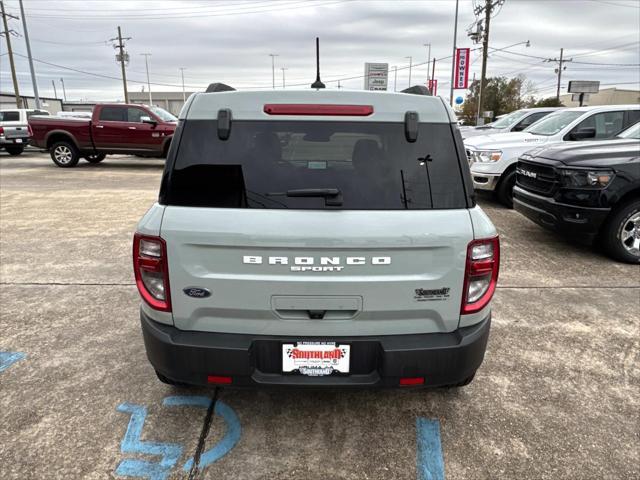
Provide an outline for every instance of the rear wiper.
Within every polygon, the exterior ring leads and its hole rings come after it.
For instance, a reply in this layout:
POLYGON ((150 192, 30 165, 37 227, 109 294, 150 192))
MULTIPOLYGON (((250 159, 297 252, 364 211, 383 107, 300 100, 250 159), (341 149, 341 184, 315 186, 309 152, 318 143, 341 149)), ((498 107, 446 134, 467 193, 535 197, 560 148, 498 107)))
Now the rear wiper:
POLYGON ((306 189, 292 189, 285 192, 270 192, 265 195, 270 196, 304 197, 324 197, 326 206, 342 206, 343 202, 342 192, 336 188, 308 188, 306 189))

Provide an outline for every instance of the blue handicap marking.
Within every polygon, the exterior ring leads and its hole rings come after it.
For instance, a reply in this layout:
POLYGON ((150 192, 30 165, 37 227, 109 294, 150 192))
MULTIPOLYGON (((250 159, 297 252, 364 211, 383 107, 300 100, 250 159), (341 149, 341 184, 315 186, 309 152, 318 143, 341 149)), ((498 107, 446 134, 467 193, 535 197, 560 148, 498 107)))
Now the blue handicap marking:
POLYGON ((16 362, 25 358, 27 354, 20 352, 16 352, 0 351, 0 372, 4 371, 9 367, 16 362))
POLYGON ((416 420, 417 448, 417 462, 418 480, 445 480, 443 457, 440 435, 440 426, 438 421, 420 417, 416 420))
MULTIPOLYGON (((226 431, 224 437, 214 446, 210 449, 202 453, 198 467, 203 468, 215 462, 224 456, 233 449, 240 439, 241 435, 241 426, 238 417, 231 407, 218 400, 215 404, 214 409, 214 414, 222 417, 226 425, 226 431)), ((211 398, 194 396, 190 397, 177 396, 165 398, 163 402, 164 406, 178 406, 182 405, 209 408, 211 402, 211 398)), ((190 458, 185 464, 183 468, 186 472, 190 471, 193 465, 194 459, 190 458)))
POLYGON ((126 453, 138 453, 150 455, 161 456, 160 462, 152 462, 133 459, 125 459, 117 466, 116 475, 147 478, 154 480, 162 480, 166 479, 182 454, 184 448, 178 444, 140 441, 142 431, 147 414, 147 407, 128 403, 123 403, 116 407, 118 411, 132 414, 124 437, 121 443, 121 452, 126 453))
MULTIPOLYGON (((126 453, 133 453, 160 456, 160 460, 155 462, 137 459, 126 459, 120 462, 116 470, 116 475, 146 478, 153 480, 163 480, 167 478, 181 456, 184 449, 182 445, 174 443, 162 443, 141 441, 141 436, 147 413, 146 407, 128 403, 123 403, 116 407, 118 411, 131 415, 125 435, 121 443, 121 452, 126 453)), ((237 415, 229 406, 217 400, 213 412, 223 418, 226 424, 226 431, 222 440, 209 450, 202 453, 198 467, 203 468, 225 456, 239 441, 241 434, 241 427, 237 415)), ((208 409, 213 399, 205 396, 170 396, 163 400, 163 406, 190 406, 208 409)), ((191 458, 184 464, 184 470, 189 471, 192 467, 195 459, 191 458)))

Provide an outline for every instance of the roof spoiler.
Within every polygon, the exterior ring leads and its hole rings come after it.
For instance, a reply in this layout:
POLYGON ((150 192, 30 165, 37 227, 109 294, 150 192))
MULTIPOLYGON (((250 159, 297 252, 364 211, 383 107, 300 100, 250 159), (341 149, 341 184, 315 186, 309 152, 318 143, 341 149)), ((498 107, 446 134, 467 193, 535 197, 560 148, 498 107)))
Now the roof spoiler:
POLYGON ((205 92, 206 93, 211 93, 229 91, 235 91, 236 89, 223 83, 216 82, 218 83, 210 83, 205 92))
POLYGON ((421 95, 432 96, 427 87, 423 85, 415 85, 413 86, 405 89, 400 92, 402 93, 421 95))

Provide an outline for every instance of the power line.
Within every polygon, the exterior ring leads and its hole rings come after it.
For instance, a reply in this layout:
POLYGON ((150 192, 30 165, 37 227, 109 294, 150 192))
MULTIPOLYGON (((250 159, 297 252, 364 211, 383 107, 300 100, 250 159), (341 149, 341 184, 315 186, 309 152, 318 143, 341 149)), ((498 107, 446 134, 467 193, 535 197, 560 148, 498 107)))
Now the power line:
POLYGON ((241 10, 215 13, 193 12, 186 12, 182 14, 156 14, 114 15, 110 14, 89 16, 85 14, 79 15, 30 14, 30 18, 77 20, 85 21, 89 19, 98 21, 103 20, 147 20, 193 18, 212 17, 242 15, 258 13, 267 13, 277 11, 316 7, 351 2, 357 0, 337 0, 321 3, 311 3, 311 1, 304 0, 283 4, 274 7, 272 1, 271 6, 257 7, 260 9, 250 10, 241 10))

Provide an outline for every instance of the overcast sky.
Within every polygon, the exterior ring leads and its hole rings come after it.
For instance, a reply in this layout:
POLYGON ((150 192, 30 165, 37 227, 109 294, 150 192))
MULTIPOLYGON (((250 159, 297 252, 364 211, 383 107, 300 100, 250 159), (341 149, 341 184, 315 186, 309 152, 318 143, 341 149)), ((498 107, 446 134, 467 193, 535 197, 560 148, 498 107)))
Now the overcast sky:
MULTIPOLYGON (((52 79, 62 97, 60 80, 63 76, 68 100, 117 100, 123 98, 120 71, 110 39, 117 35, 117 25, 122 27, 131 61, 127 69, 130 91, 140 91, 146 79, 143 53, 150 53, 149 64, 153 91, 181 90, 179 67, 184 67, 187 91, 204 89, 209 82, 220 81, 239 88, 272 88, 271 53, 276 54, 276 84, 281 89, 284 66, 287 86, 308 86, 315 78, 314 37, 320 36, 322 78, 329 88, 337 88, 337 78, 343 88, 363 88, 363 75, 365 62, 382 62, 400 68, 397 73, 398 90, 409 84, 409 55, 413 60, 411 84, 426 82, 427 49, 423 44, 432 43, 432 57, 449 57, 452 51, 455 0, 402 1, 340 0, 233 0, 229 1, 183 0, 24 0, 40 95, 53 96, 52 79), (67 70, 62 67, 116 78, 112 79, 67 70)), ((639 89, 640 73, 640 2, 633 0, 506 0, 491 21, 490 46, 498 49, 529 40, 531 47, 520 45, 489 55, 488 76, 524 74, 535 85, 533 93, 538 97, 555 96, 556 64, 542 59, 558 57, 563 46, 566 58, 572 59, 562 77, 563 94, 568 80, 600 80, 602 85, 639 89)), ((21 21, 10 20, 10 27, 20 35, 12 39, 16 60, 21 94, 33 94, 21 21)), ((474 2, 461 0, 458 24, 458 47, 476 47, 465 32, 474 21, 474 2)), ((440 94, 448 98, 452 63, 448 58, 435 63, 440 94)), ((0 41, 0 91, 13 92, 4 39, 0 41)), ((481 50, 472 52, 471 76, 480 75, 481 50)), ((18 0, 4 0, 6 12, 20 15, 18 0)), ((395 81, 390 73, 390 90, 395 81)))

